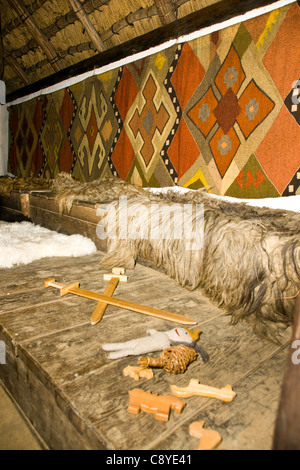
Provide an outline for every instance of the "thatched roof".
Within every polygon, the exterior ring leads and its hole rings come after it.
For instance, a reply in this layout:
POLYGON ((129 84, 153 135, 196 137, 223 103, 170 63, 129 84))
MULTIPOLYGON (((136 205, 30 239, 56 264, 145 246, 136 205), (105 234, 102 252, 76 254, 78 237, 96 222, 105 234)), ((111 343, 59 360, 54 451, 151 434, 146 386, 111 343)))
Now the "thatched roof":
MULTIPOLYGON (((66 70, 70 76, 70 68, 77 64, 80 71, 87 60, 91 68, 97 56, 97 65, 101 64, 101 56, 107 63, 110 59, 109 51, 124 47, 123 56, 131 43, 132 51, 142 46, 137 42, 133 45, 132 40, 138 40, 142 43, 150 39, 144 34, 156 31, 155 43, 173 34, 177 35, 184 30, 183 19, 189 18, 189 27, 201 19, 201 13, 211 6, 219 4, 225 10, 237 8, 240 4, 265 4, 270 2, 208 0, 40 0, 0 0, 1 16, 0 78, 5 82, 7 91, 12 96, 22 89, 28 89, 31 85, 56 73, 63 77, 66 70), (191 16, 199 13, 195 21, 191 16)), ((204 18, 214 20, 209 12, 204 14, 204 18)), ((148 47, 147 42, 143 47, 148 47)))

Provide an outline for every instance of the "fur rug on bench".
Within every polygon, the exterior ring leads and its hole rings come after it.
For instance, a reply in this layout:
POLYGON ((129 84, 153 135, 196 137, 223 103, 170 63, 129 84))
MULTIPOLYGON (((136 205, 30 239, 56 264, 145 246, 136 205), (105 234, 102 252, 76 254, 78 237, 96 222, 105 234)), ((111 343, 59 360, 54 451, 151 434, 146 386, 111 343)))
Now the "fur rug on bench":
POLYGON ((202 192, 193 191, 182 194, 169 192, 163 195, 154 195, 145 194, 127 200, 127 215, 120 211, 118 201, 112 202, 104 221, 113 228, 113 233, 108 233, 108 252, 101 263, 107 267, 122 265, 132 268, 137 259, 141 259, 161 268, 181 286, 191 289, 201 288, 208 297, 232 316, 232 324, 247 318, 257 334, 273 339, 277 337, 280 328, 292 324, 294 305, 300 279, 300 214, 292 212, 265 208, 251 207, 243 203, 235 204, 212 198, 202 192), (185 238, 168 238, 164 233, 164 223, 158 228, 149 223, 149 213, 154 221, 164 220, 162 213, 168 205, 173 211, 174 224, 182 219, 182 215, 189 204, 193 206, 203 207, 203 211, 194 211, 189 222, 201 232, 200 242, 191 248, 185 238), (117 221, 119 228, 128 223, 133 236, 123 239, 115 238, 113 219, 117 221), (152 239, 145 231, 150 229, 161 236, 152 239))
MULTIPOLYGON (((99 210, 98 236, 107 237, 108 250, 102 261, 105 267, 122 266, 133 268, 136 261, 140 259, 162 269, 180 285, 189 289, 200 288, 206 296, 231 315, 234 324, 241 320, 248 320, 257 334, 277 341, 280 329, 292 324, 295 301, 299 289, 300 277, 300 213, 295 211, 249 205, 247 201, 238 203, 223 197, 213 197, 202 190, 154 190, 134 186, 117 178, 108 178, 87 183, 76 182, 70 175, 60 174, 52 183, 52 190, 61 212, 69 212, 75 199, 103 203, 99 210), (191 230, 182 230, 183 225, 191 230), (194 238, 191 244, 191 233, 194 238)), ((299 203, 299 196, 295 196, 294 203, 299 203)), ((276 198, 282 203, 281 199, 293 200, 289 198, 276 198)))
MULTIPOLYGON (((109 268, 122 265, 131 269, 138 259, 146 261, 156 267, 161 268, 181 286, 191 289, 200 288, 204 294, 230 315, 233 325, 243 319, 249 321, 256 334, 277 342, 280 336, 280 330, 292 324, 296 296, 299 290, 300 276, 300 213, 294 211, 264 207, 251 206, 246 202, 233 202, 227 198, 213 197, 202 190, 153 190, 134 186, 117 178, 109 178, 89 183, 77 183, 69 176, 62 174, 54 181, 53 188, 61 211, 68 211, 76 199, 104 202, 102 220, 106 227, 105 235, 108 240, 108 251, 101 264, 109 268), (196 246, 190 247, 190 239, 184 237, 168 237, 169 224, 165 224, 165 211, 172 217, 173 227, 181 223, 184 214, 191 218, 184 222, 199 231, 199 239, 196 246), (125 237, 116 236, 116 227, 123 230, 126 225, 128 233, 125 237), (120 210, 120 200, 126 199, 126 210, 120 210), (157 235, 151 238, 149 231, 157 235), (187 206, 192 212, 186 211, 187 206)), ((293 204, 299 203, 299 195, 293 199, 293 204)))

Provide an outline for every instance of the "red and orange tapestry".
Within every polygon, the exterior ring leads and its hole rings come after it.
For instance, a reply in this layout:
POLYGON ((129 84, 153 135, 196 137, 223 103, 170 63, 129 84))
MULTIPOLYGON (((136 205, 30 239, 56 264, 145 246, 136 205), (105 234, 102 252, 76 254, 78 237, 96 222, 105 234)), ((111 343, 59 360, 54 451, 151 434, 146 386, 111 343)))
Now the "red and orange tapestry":
POLYGON ((158 187, 176 185, 192 188, 209 187, 212 193, 247 198, 273 197, 300 194, 300 10, 299 1, 288 6, 206 36, 171 48, 98 76, 94 76, 69 88, 10 107, 10 138, 9 171, 19 176, 42 175, 53 177, 60 171, 68 172, 81 181, 89 181, 113 174, 138 185, 158 187))

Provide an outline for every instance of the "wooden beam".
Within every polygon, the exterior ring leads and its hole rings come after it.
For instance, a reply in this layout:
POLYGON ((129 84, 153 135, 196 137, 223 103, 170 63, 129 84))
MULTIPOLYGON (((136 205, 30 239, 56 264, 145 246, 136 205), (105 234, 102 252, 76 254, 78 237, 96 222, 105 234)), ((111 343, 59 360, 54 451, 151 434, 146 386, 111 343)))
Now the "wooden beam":
POLYGON ((15 10, 25 24, 35 40, 42 49, 51 64, 51 65, 56 72, 60 71, 61 67, 59 63, 59 59, 54 49, 51 44, 46 37, 40 30, 24 5, 21 0, 8 0, 10 4, 15 10))
POLYGON ((7 97, 7 102, 9 102, 58 83, 64 80, 75 76, 118 61, 137 53, 142 52, 171 40, 212 25, 216 25, 230 19, 261 7, 274 4, 274 0, 223 0, 184 17, 174 22, 156 29, 139 37, 133 39, 96 55, 90 58, 68 67, 63 70, 38 81, 28 86, 10 93, 7 97))
MULTIPOLYGON (((145 19, 149 19, 157 15, 157 9, 155 5, 148 8, 142 8, 130 13, 124 18, 114 23, 105 31, 100 36, 103 43, 104 43, 125 27, 133 27, 135 22, 145 19)), ((48 39, 56 34, 56 33, 70 24, 75 22, 77 18, 75 13, 73 10, 65 15, 58 18, 55 23, 43 29, 42 31, 48 39)), ((59 55, 61 59, 70 54, 72 55, 84 51, 91 50, 95 50, 94 44, 90 40, 83 43, 78 43, 70 46, 63 50, 60 49, 59 55)), ((34 39, 17 49, 12 50, 15 58, 22 57, 30 51, 34 46, 34 39)), ((91 6, 90 2, 86 2, 84 5, 86 12, 91 6)), ((93 0, 95 6, 97 4, 97 0, 93 0)), ((103 0, 99 0, 103 5, 103 0)))
POLYGON ((95 28, 90 20, 86 14, 83 6, 80 2, 79 0, 69 0, 69 2, 75 13, 77 17, 84 27, 93 43, 99 53, 105 50, 106 48, 103 42, 95 28))
POLYGON ((294 324, 291 346, 289 352, 287 365, 283 381, 279 406, 275 427, 273 443, 273 450, 300 450, 300 404, 299 400, 300 392, 300 292, 297 298, 295 309, 294 324))
MULTIPOLYGON (((22 25, 22 19, 18 16, 16 17, 15 17, 6 24, 4 25, 2 33, 4 37, 16 28, 20 26, 21 23, 22 25)), ((31 4, 27 6, 27 8, 30 14, 34 14, 36 10, 37 10, 43 6, 48 0, 35 0, 34 5, 32 2, 31 4)))
POLYGON ((25 73, 17 61, 5 51, 5 60, 7 63, 14 71, 22 81, 25 85, 28 85, 30 83, 25 73))
MULTIPOLYGON (((70 10, 69 12, 57 18, 54 24, 46 27, 43 31, 45 35, 49 38, 47 32, 53 30, 56 31, 50 34, 53 35, 58 31, 62 29, 68 25, 74 23, 76 19, 76 16, 73 10, 70 10)), ((85 10, 87 14, 92 13, 95 9, 99 9, 100 7, 108 4, 110 0, 89 0, 85 2, 85 10)), ((3 37, 8 34, 16 28, 21 24, 21 19, 18 17, 16 17, 8 23, 3 27, 3 37)), ((30 13, 32 14, 44 5, 48 0, 34 0, 36 1, 27 7, 30 13)), ((188 1, 190 0, 183 0, 188 1)))
POLYGON ((177 19, 173 11, 173 7, 171 1, 169 0, 154 0, 154 4, 156 5, 158 15, 162 25, 165 25, 173 22, 177 19))

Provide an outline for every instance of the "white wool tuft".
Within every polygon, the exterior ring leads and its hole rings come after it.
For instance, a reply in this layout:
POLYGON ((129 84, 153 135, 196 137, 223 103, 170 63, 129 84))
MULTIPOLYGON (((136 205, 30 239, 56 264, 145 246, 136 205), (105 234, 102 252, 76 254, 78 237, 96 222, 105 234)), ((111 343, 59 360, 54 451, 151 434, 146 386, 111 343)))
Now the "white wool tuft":
MULTIPOLYGON (((223 196, 210 193, 205 193, 206 195, 216 199, 227 201, 231 203, 245 203, 251 206, 260 207, 266 207, 271 209, 275 209, 288 210, 295 212, 300 212, 300 195, 295 195, 283 197, 266 198, 258 199, 246 199, 227 196, 223 196)), ((184 193, 190 191, 194 191, 187 188, 178 186, 172 186, 174 187, 154 188, 149 188, 150 191, 154 193, 162 193, 172 191, 180 193, 184 193)))
POLYGON ((0 268, 10 268, 16 265, 23 264, 27 264, 35 260, 47 257, 59 256, 82 256, 90 254, 96 251, 96 247, 93 241, 81 235, 65 235, 28 222, 20 222, 12 223, 0 222, 0 268))

